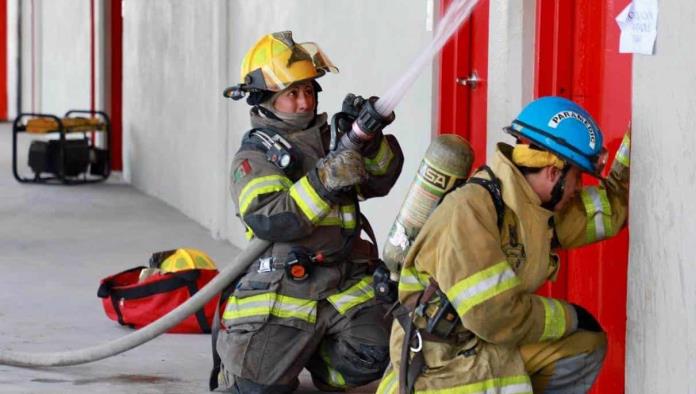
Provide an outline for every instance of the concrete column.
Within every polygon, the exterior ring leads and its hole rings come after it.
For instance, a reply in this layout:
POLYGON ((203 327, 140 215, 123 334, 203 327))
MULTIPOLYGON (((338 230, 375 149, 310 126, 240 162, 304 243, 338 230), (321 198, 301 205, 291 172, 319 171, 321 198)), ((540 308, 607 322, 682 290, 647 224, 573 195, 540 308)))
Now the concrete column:
POLYGON ((532 0, 513 1, 505 0, 490 0, 489 39, 488 96, 488 124, 487 157, 492 157, 495 150, 495 144, 500 141, 515 141, 501 130, 504 126, 508 126, 524 105, 533 99, 534 87, 534 66, 536 11, 536 2, 532 0))
POLYGON ((692 2, 663 2, 659 3, 658 37, 654 56, 633 55, 633 108, 631 168, 631 236, 628 278, 626 388, 627 393, 696 393, 696 307, 696 266, 694 262, 694 241, 696 237, 696 206, 694 202, 696 187, 694 180, 696 134, 694 127, 696 116, 696 78, 693 71, 696 66, 696 52, 688 49, 689 38, 695 34, 696 5, 692 2))
POLYGON ((123 124, 124 176, 138 188, 174 206, 216 234, 220 233, 224 207, 220 199, 227 195, 223 185, 227 174, 225 101, 222 96, 222 90, 229 81, 226 72, 226 48, 234 38, 227 35, 227 2, 209 0, 196 2, 174 1, 141 2, 125 1, 123 33, 123 124))

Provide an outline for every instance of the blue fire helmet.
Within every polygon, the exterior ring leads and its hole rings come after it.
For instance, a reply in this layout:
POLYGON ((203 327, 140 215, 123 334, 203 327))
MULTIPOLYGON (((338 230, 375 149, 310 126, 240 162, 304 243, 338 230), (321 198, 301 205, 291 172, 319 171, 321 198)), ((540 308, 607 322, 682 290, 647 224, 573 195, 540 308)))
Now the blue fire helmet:
POLYGON ((564 160, 590 174, 599 177, 606 161, 606 151, 603 147, 603 139, 602 132, 587 111, 572 101, 561 97, 549 96, 534 100, 524 108, 506 131, 516 137, 528 140, 539 147, 557 155, 564 160))

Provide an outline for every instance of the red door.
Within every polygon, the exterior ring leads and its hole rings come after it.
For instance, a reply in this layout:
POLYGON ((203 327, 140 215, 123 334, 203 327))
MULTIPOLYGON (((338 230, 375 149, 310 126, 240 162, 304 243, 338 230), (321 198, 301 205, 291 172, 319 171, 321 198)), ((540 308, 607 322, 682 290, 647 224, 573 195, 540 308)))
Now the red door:
POLYGON ((7 13, 7 0, 0 0, 0 80, 0 121, 7 120, 8 114, 8 99, 7 68, 7 13))
MULTIPOLYGON (((618 53, 619 30, 613 18, 631 1, 537 0, 536 96, 557 95, 569 98, 579 103, 593 115, 603 132, 606 147, 611 151, 610 158, 617 149, 631 117, 631 56, 618 53)), ((628 245, 628 230, 623 230, 616 238, 566 253, 563 257, 563 265, 556 283, 546 285, 542 293, 569 300, 584 306, 596 316, 608 334, 609 348, 604 367, 592 393, 622 393, 624 389, 626 310, 626 284, 628 245)), ((595 182, 588 177, 586 183, 595 182)))
MULTIPOLYGON (((479 0, 470 17, 465 23, 443 48, 441 56, 440 73, 439 118, 438 133, 454 133, 462 136, 470 142, 475 153, 474 169, 486 162, 487 92, 488 60, 488 36, 489 0, 479 0)), ((440 9, 444 12, 452 0, 442 0, 440 9)))
POLYGON ((122 171, 122 22, 122 2, 118 0, 112 0, 109 5, 109 51, 110 51, 108 80, 109 88, 109 105, 108 112, 112 122, 111 138, 109 142, 111 149, 111 164, 112 170, 118 171, 122 171))

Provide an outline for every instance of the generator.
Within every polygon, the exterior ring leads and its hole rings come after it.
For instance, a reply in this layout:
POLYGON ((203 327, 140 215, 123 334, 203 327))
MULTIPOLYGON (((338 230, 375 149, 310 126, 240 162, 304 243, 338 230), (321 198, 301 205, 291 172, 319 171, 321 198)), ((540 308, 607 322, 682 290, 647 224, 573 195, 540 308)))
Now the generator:
POLYGON ((70 110, 61 118, 51 114, 23 113, 16 118, 13 124, 13 173, 16 180, 22 183, 71 184, 91 183, 105 181, 110 176, 110 152, 109 148, 110 122, 108 115, 102 111, 70 110), (18 168, 18 137, 22 132, 43 137, 30 142, 27 163, 33 173, 31 177, 22 175, 18 168), (97 134, 102 134, 103 145, 98 147, 96 141, 97 134), (90 117, 76 116, 89 113, 90 117))

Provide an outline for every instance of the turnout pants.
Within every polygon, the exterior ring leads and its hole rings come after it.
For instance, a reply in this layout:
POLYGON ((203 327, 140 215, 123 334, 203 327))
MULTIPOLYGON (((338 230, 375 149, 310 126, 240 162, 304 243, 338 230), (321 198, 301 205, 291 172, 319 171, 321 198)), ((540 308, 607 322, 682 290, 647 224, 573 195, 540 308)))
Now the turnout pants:
POLYGON ((389 362, 388 331, 391 322, 384 319, 384 308, 380 305, 372 303, 345 315, 340 315, 328 301, 318 301, 316 323, 310 327, 295 324, 289 319, 271 319, 266 322, 235 325, 220 332, 216 345, 223 363, 219 377, 220 390, 236 393, 289 393, 297 388, 299 375, 303 368, 308 369, 316 386, 324 390, 341 391, 348 388, 363 385, 380 378, 389 362))
POLYGON ((590 390, 601 368, 606 352, 606 334, 584 331, 577 331, 567 337, 554 341, 531 344, 523 346, 520 350, 527 371, 530 376, 535 393, 585 393, 590 390))
MULTIPOLYGON (((470 393, 504 393, 508 394, 537 393, 567 394, 586 393, 591 387, 601 367, 606 351, 606 334, 584 331, 578 331, 566 337, 555 341, 541 342, 513 348, 483 342, 477 338, 459 345, 444 343, 424 341, 422 348, 427 366, 415 383, 415 393, 425 392, 429 394, 470 393)), ((404 334, 400 325, 395 322, 393 326, 390 350, 392 361, 377 389, 377 394, 399 394, 400 349, 404 334)))

